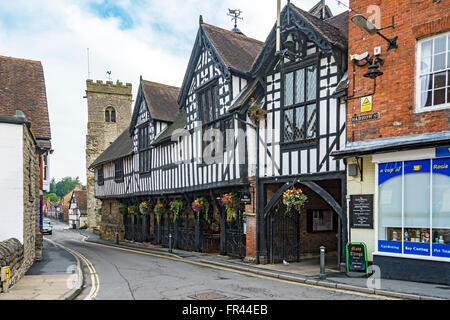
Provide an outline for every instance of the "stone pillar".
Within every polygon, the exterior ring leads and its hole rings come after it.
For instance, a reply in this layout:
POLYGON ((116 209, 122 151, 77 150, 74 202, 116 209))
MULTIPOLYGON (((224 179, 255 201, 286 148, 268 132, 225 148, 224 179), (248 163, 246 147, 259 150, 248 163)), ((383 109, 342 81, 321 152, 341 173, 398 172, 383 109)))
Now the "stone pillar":
POLYGON ((119 207, 120 203, 115 200, 105 200, 101 202, 102 206, 102 210, 100 234, 100 239, 115 241, 117 233, 119 236, 119 240, 122 241, 124 240, 124 229, 123 218, 120 212, 119 207))

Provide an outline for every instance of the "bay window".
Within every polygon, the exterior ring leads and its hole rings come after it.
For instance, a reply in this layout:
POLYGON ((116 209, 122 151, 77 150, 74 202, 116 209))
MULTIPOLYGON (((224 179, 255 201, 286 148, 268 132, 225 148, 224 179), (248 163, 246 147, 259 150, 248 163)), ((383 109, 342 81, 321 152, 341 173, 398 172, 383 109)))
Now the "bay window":
POLYGON ((308 140, 316 137, 317 115, 316 110, 317 88, 317 68, 314 64, 310 66, 286 73, 284 83, 284 100, 283 139, 284 142, 291 142, 308 140))
POLYGON ((146 126, 140 127, 138 130, 138 140, 139 162, 139 170, 141 173, 145 173, 150 171, 150 146, 149 131, 149 127, 147 124, 146 126))

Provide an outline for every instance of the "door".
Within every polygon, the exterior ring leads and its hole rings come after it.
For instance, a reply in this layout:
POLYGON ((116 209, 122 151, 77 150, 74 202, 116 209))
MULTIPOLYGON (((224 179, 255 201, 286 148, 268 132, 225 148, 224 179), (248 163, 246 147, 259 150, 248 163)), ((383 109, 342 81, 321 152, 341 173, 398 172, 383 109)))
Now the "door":
POLYGON ((270 259, 271 263, 280 263, 284 260, 288 262, 295 262, 299 261, 300 255, 300 239, 299 216, 298 212, 294 210, 288 211, 282 201, 280 199, 277 204, 275 204, 267 218, 267 232, 268 246, 270 254, 270 259))

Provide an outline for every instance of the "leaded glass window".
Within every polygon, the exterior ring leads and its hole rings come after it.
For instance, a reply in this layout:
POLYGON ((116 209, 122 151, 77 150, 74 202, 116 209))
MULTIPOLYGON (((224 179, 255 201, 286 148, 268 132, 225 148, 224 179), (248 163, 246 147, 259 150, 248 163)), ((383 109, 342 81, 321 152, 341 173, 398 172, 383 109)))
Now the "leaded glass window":
POLYGON ((301 141, 315 138, 317 122, 316 114, 317 86, 317 68, 314 64, 285 74, 284 87, 284 119, 283 117, 284 142, 290 142, 301 141))
POLYGON ((207 123, 217 119, 219 115, 219 105, 217 99, 217 85, 212 85, 205 89, 201 89, 203 90, 198 93, 198 99, 202 113, 202 117, 203 123, 207 123))

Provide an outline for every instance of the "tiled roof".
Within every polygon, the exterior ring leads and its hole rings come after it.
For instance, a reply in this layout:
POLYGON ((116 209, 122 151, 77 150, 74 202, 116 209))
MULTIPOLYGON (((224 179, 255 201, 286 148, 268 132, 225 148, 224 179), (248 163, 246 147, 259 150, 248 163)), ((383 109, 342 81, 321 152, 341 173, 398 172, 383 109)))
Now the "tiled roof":
POLYGON ((258 40, 248 37, 243 34, 237 33, 204 23, 200 24, 206 35, 226 66, 242 72, 250 72, 253 62, 260 52, 264 44, 264 43, 258 40))
POLYGON ((178 113, 176 118, 173 123, 168 126, 152 143, 152 145, 156 145, 166 140, 171 138, 172 132, 173 134, 175 130, 184 128, 186 123, 186 114, 184 110, 184 109, 178 113))
POLYGON ((145 80, 142 79, 141 81, 143 93, 149 109, 150 114, 152 119, 165 121, 172 122, 177 114, 179 107, 177 103, 177 100, 180 92, 180 88, 163 84, 158 83, 145 80))
MULTIPOLYGON (((330 23, 330 18, 326 20, 323 20, 297 7, 291 3, 290 5, 293 10, 303 19, 307 22, 319 33, 326 39, 331 43, 338 43, 346 47, 347 43, 348 35, 342 33, 340 29, 330 23)), ((347 12, 346 12, 348 17, 348 10, 347 12)))
POLYGON ((78 209, 81 211, 86 211, 87 209, 87 190, 75 190, 73 194, 73 197, 75 197, 78 209))
POLYGON ((345 11, 338 15, 337 15, 325 20, 327 22, 335 27, 340 30, 340 31, 348 40, 348 33, 349 15, 349 11, 345 11))
POLYGON ((129 155, 133 153, 133 145, 131 137, 129 131, 129 127, 122 132, 122 133, 104 152, 100 154, 98 158, 90 165, 90 168, 93 168, 99 165, 119 159, 129 155))
POLYGON ((45 148, 51 148, 50 141, 51 136, 50 125, 47 103, 46 90, 43 69, 41 62, 37 61, 20 59, 2 56, 0 56, 0 115, 13 116, 17 110, 21 110, 25 115, 27 120, 31 122, 31 128, 38 141, 41 140, 39 145, 45 148))

